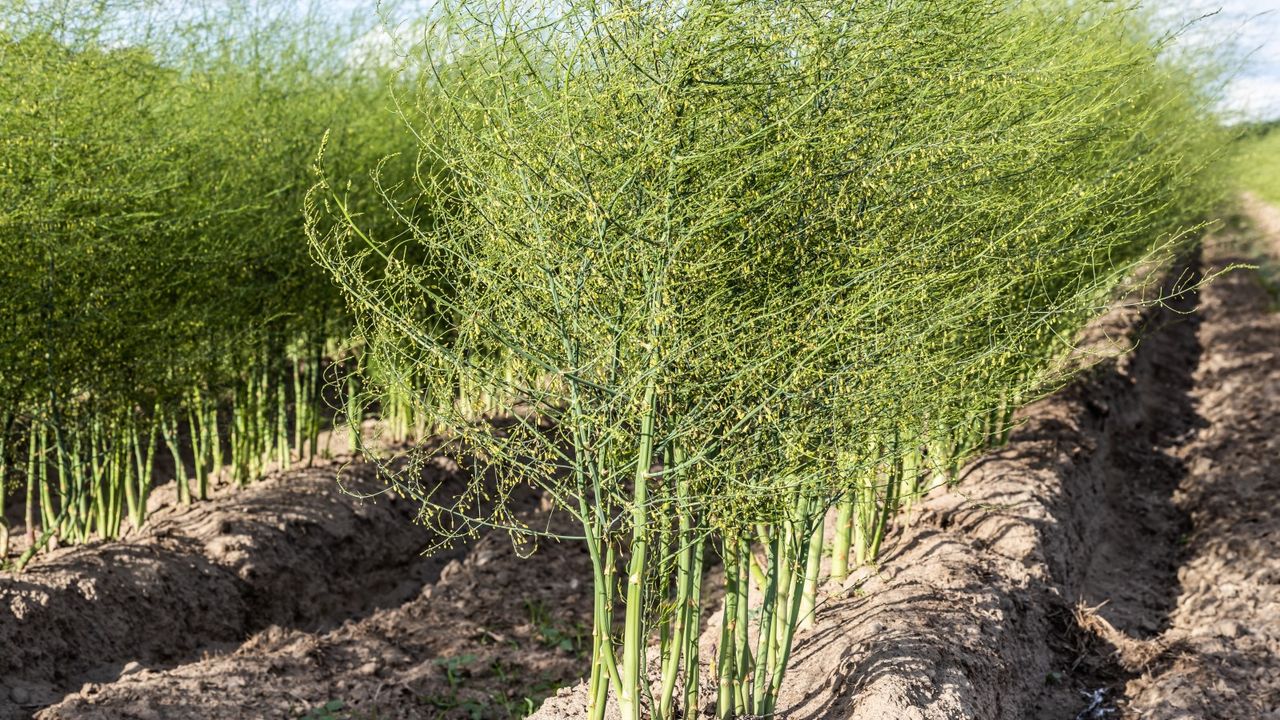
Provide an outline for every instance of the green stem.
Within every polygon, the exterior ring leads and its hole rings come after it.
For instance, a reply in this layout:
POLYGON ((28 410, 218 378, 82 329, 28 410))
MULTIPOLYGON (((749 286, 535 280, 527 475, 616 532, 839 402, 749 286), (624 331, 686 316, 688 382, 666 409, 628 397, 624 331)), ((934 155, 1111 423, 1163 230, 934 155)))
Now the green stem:
POLYGON ((352 453, 358 452, 360 445, 363 416, 357 400, 357 380, 354 372, 347 377, 346 388, 346 413, 349 436, 350 449, 352 453))
POLYGON ((51 529, 57 531, 59 524, 57 520, 58 515, 55 511, 52 490, 48 475, 48 432, 44 424, 39 425, 38 439, 39 445, 38 464, 42 526, 47 531, 51 529))
MULTIPOLYGON (((673 716, 673 701, 677 677, 685 659, 687 623, 689 619, 689 607, 693 597, 697 578, 694 574, 693 519, 688 509, 692 501, 684 472, 675 478, 677 500, 676 511, 678 518, 677 549, 677 574, 676 603, 669 643, 670 650, 664 659, 658 717, 665 719, 673 716)), ((672 446, 666 467, 678 467, 684 456, 672 446)))
MULTIPOLYGON (((815 622, 816 600, 825 530, 823 518, 812 513, 808 519, 813 528, 807 539, 807 555, 803 580, 804 584, 799 604, 799 629, 810 629, 815 622)), ((819 504, 814 498, 811 502, 811 509, 819 504)))
POLYGON ((191 495, 184 464, 179 451, 176 426, 171 426, 166 415, 161 414, 160 419, 162 427, 162 435, 173 460, 175 473, 174 480, 177 484, 177 491, 179 502, 183 505, 191 505, 191 495))
POLYGON ((207 468, 205 462, 206 455, 204 442, 205 436, 203 416, 198 390, 193 393, 187 409, 187 418, 193 458, 193 471, 195 475, 196 487, 196 499, 206 500, 208 496, 207 468))
POLYGON ((894 456, 890 466, 890 474, 886 484, 882 510, 876 522, 868 554, 868 560, 874 561, 877 556, 891 519, 897 513, 900 488, 902 482, 904 467, 903 459, 900 453, 898 437, 896 432, 893 450, 894 456))
POLYGON ((838 503, 836 524, 832 541, 832 556, 830 571, 831 580, 837 583, 842 583, 848 578, 850 546, 852 538, 856 493, 853 489, 847 489, 842 494, 838 503))
POLYGON ((748 713, 748 708, 754 659, 751 653, 749 639, 750 595, 749 569, 756 566, 750 543, 743 533, 736 541, 738 549, 737 556, 738 567, 737 576, 737 615, 734 625, 734 640, 733 644, 736 649, 734 665, 736 675, 734 685, 734 713, 743 714, 748 713))
MULTIPOLYGON (((772 716, 778 693, 782 684, 793 645, 794 633, 799 623, 803 597, 799 597, 804 576, 795 571, 792 575, 788 595, 792 599, 789 603, 779 606, 786 609, 787 615, 781 624, 782 634, 778 639, 775 653, 771 660, 771 674, 769 686, 764 695, 764 700, 756 710, 759 715, 772 716)), ((793 535, 797 553, 804 547, 803 539, 809 535, 807 528, 811 520, 816 502, 811 502, 801 499, 796 524, 799 534, 793 535)))
POLYGON ((3 423, 4 427, 3 433, 0 437, 0 564, 4 564, 7 560, 10 542, 9 536, 10 532, 5 510, 5 496, 7 495, 9 466, 8 461, 8 436, 9 422, 7 418, 3 423))
POLYGON ((93 509, 90 519, 94 528, 102 539, 106 539, 108 526, 106 490, 103 485, 103 462, 100 454, 101 432, 99 419, 95 417, 91 425, 89 444, 90 449, 91 497, 93 509))
POLYGON ((760 613, 754 671, 752 682, 752 690, 748 712, 755 714, 763 702, 765 690, 768 686, 770 664, 773 657, 774 637, 774 626, 779 579, 783 562, 780 539, 781 532, 774 532, 770 544, 767 558, 769 573, 764 590, 764 598, 760 613))
POLYGON ((306 414, 308 405, 303 390, 303 362, 300 356, 290 358, 290 363, 292 367, 292 375, 294 399, 294 412, 293 445, 297 451, 301 461, 304 447, 304 430, 307 424, 306 414))
POLYGON ((322 396, 322 386, 321 365, 323 361, 324 345, 318 335, 314 345, 314 354, 308 368, 309 374, 310 395, 309 412, 309 444, 308 465, 313 464, 319 450, 319 438, 321 426, 322 396))
POLYGON ((644 581, 646 576, 648 520, 648 481, 653 459, 653 437, 656 411, 656 376, 650 375, 645 390, 631 512, 632 532, 628 570, 623 645, 622 685, 619 690, 619 704, 623 720, 640 720, 641 710, 639 699, 641 674, 645 671, 648 639, 643 626, 644 596, 644 581))
MULTIPOLYGON (((134 472, 128 472, 125 477, 125 499, 128 514, 136 529, 140 527, 139 518, 139 508, 138 489, 134 479, 134 472)), ((137 471, 140 462, 130 463, 130 452, 134 455, 135 459, 140 459, 138 449, 139 439, 136 425, 130 424, 126 432, 127 440, 127 446, 124 453, 124 461, 127 467, 137 471)))
POLYGON ((687 605, 685 609, 686 616, 684 624, 686 643, 685 653, 684 684, 685 696, 684 700, 685 720, 696 720, 700 714, 699 709, 700 671, 699 643, 701 628, 701 598, 705 544, 703 537, 699 536, 689 539, 694 544, 692 566, 690 573, 691 583, 687 605))
POLYGON ((735 669, 735 642, 740 579, 739 575, 738 544, 737 539, 729 538, 724 543, 725 593, 722 602, 723 609, 717 663, 717 706, 716 715, 719 720, 728 720, 734 715, 735 707, 734 693, 737 676, 735 669))
POLYGON ((206 426, 207 430, 206 445, 210 451, 210 473, 216 475, 218 481, 222 482, 222 473, 224 461, 222 443, 221 431, 219 422, 218 403, 215 398, 209 405, 207 412, 207 418, 206 426))
POLYGON ((38 482, 36 466, 37 460, 37 446, 33 427, 29 427, 27 435, 28 455, 28 460, 26 468, 26 477, 25 514, 24 518, 26 539, 28 547, 34 546, 36 538, 37 491, 39 482, 38 482))
POLYGON ((288 470, 291 464, 291 453, 287 423, 285 381, 282 377, 276 388, 276 444, 278 463, 281 471, 288 470))

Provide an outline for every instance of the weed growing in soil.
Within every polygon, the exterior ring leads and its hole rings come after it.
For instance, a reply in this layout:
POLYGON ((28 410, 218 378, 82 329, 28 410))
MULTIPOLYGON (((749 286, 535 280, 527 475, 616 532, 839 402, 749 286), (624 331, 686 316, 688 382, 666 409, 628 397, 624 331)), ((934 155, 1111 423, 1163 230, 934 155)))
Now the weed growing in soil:
MULTIPOLYGON (((559 683, 545 678, 527 686, 529 694, 514 694, 507 690, 500 690, 491 694, 489 703, 492 708, 502 711, 497 715, 518 720, 533 713, 547 697, 553 696, 560 687, 559 683)), ((513 666, 508 666, 500 660, 495 660, 490 669, 503 686, 510 687, 515 685, 514 681, 521 671, 513 666)))
POLYGON ((301 716, 301 720, 339 720, 348 717, 341 712, 346 708, 344 701, 339 700, 331 700, 309 711, 305 714, 301 716))
POLYGON ((579 624, 575 623, 569 628, 555 622, 541 601, 525 599, 524 603, 530 618, 530 622, 535 628, 541 642, 548 647, 554 647, 565 652, 579 654, 584 650, 584 630, 579 624))
POLYGON ((542 701, 558 690, 558 684, 550 681, 537 682, 529 686, 532 695, 514 695, 506 688, 517 684, 521 671, 519 667, 507 664, 497 658, 484 670, 498 679, 502 689, 481 691, 485 695, 477 696, 477 690, 468 686, 474 664, 477 659, 474 655, 463 655, 437 659, 433 662, 443 670, 449 687, 443 692, 422 697, 420 701, 439 712, 461 712, 473 720, 496 718, 518 720, 534 712, 542 701))

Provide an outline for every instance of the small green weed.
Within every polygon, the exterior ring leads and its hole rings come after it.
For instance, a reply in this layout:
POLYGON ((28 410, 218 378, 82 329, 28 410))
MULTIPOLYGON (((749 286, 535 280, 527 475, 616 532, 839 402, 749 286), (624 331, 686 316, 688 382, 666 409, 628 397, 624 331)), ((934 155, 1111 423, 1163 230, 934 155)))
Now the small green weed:
POLYGON ((576 622, 567 627, 557 624, 540 600, 532 600, 526 599, 524 603, 530 617, 530 622, 536 628, 539 638, 544 646, 557 648, 565 652, 579 654, 583 652, 585 630, 581 623, 576 622))

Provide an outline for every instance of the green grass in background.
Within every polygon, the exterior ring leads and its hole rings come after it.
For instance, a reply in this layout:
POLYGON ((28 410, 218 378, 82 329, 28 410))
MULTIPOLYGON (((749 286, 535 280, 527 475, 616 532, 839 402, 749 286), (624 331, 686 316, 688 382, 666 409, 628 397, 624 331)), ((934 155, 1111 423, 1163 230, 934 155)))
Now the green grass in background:
POLYGON ((1273 204, 1280 204, 1280 131, 1272 130, 1242 140, 1242 145, 1236 161, 1238 165, 1238 180, 1242 189, 1255 193, 1264 200, 1273 204))

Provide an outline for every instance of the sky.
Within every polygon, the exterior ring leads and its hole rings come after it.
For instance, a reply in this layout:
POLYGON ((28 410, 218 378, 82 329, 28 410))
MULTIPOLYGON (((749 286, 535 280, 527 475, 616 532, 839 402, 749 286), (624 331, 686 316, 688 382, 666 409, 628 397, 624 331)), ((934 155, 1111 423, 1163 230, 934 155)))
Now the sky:
POLYGON ((1221 107, 1235 119, 1242 120, 1280 119, 1280 0, 1163 0, 1158 9, 1161 15, 1175 25, 1209 15, 1191 25, 1181 37, 1181 41, 1194 45, 1207 45, 1226 54, 1231 58, 1234 72, 1225 89, 1221 107))

